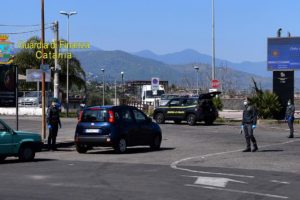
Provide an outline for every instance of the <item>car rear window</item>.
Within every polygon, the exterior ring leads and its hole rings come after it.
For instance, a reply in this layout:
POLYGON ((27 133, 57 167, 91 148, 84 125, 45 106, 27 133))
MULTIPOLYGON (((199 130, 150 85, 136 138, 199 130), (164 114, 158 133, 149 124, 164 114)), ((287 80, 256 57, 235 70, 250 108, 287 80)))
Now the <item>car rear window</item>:
POLYGON ((107 110, 103 109, 88 109, 84 110, 84 111, 82 115, 81 121, 84 122, 106 122, 108 117, 107 116, 107 110))

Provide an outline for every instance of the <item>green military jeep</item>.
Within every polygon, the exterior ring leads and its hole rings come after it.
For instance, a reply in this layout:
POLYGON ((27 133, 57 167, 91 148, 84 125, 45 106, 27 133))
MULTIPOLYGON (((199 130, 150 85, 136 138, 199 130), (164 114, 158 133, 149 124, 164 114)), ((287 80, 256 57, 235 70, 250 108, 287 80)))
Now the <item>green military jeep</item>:
POLYGON ((24 161, 30 161, 34 159, 35 155, 36 152, 41 151, 42 145, 42 140, 40 135, 39 134, 21 131, 16 131, 9 127, 5 122, 0 119, 0 162, 6 159, 6 157, 10 156, 14 156, 19 158, 19 160, 24 161))

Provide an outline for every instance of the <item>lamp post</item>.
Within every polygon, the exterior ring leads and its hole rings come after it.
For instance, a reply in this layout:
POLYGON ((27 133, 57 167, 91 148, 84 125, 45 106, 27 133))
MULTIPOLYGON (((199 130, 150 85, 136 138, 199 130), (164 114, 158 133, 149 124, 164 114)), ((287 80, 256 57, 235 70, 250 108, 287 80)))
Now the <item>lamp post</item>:
POLYGON ((105 103, 105 93, 104 95, 105 91, 105 85, 104 74, 105 70, 103 68, 101 69, 103 76, 103 92, 102 90, 103 96, 103 103, 102 103, 104 107, 105 103))
MULTIPOLYGON (((77 14, 77 12, 75 11, 69 12, 69 13, 65 11, 60 11, 60 14, 67 16, 68 20, 67 21, 67 38, 68 42, 67 49, 67 54, 69 54, 69 20, 70 16, 77 14)), ((67 79, 66 98, 67 112, 67 116, 68 118, 69 110, 69 60, 67 57, 67 75, 66 73, 67 78, 65 79, 67 79)))
POLYGON ((195 71, 196 69, 197 75, 197 95, 199 95, 199 67, 198 66, 194 66, 195 71))
POLYGON ((215 18, 214 9, 215 11, 214 6, 215 8, 214 4, 214 0, 212 0, 212 79, 210 80, 214 80, 215 78, 215 18))

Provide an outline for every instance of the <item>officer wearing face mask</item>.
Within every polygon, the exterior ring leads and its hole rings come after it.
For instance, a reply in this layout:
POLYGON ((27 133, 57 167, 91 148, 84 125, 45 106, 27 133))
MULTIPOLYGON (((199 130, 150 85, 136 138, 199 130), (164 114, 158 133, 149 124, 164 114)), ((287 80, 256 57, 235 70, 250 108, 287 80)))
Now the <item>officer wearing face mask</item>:
POLYGON ((295 108, 291 101, 292 100, 289 100, 287 106, 286 110, 285 119, 287 121, 289 129, 290 129, 290 136, 289 134, 288 138, 294 138, 294 126, 293 128, 294 118, 295 108))
POLYGON ((251 141, 253 146, 252 152, 256 152, 258 149, 257 143, 253 133, 253 131, 256 127, 257 117, 257 113, 255 108, 253 105, 249 105, 249 98, 246 98, 244 101, 244 106, 242 122, 241 128, 243 129, 245 135, 246 143, 246 149, 242 151, 245 152, 250 152, 251 150, 251 141))
POLYGON ((56 139, 58 131, 58 125, 61 129, 61 123, 59 114, 59 110, 56 104, 56 100, 54 99, 53 99, 50 106, 47 111, 47 122, 49 130, 48 143, 48 147, 49 151, 50 149, 54 151, 55 149, 56 151, 56 139))

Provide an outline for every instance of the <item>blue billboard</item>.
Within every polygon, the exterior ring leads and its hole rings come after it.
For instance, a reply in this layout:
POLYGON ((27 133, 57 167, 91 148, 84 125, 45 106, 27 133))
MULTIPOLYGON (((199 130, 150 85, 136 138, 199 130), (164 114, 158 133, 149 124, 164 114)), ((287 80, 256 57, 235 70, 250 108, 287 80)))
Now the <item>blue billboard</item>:
POLYGON ((268 52, 267 67, 269 71, 283 71, 300 70, 300 37, 291 37, 287 38, 268 38, 268 52))

